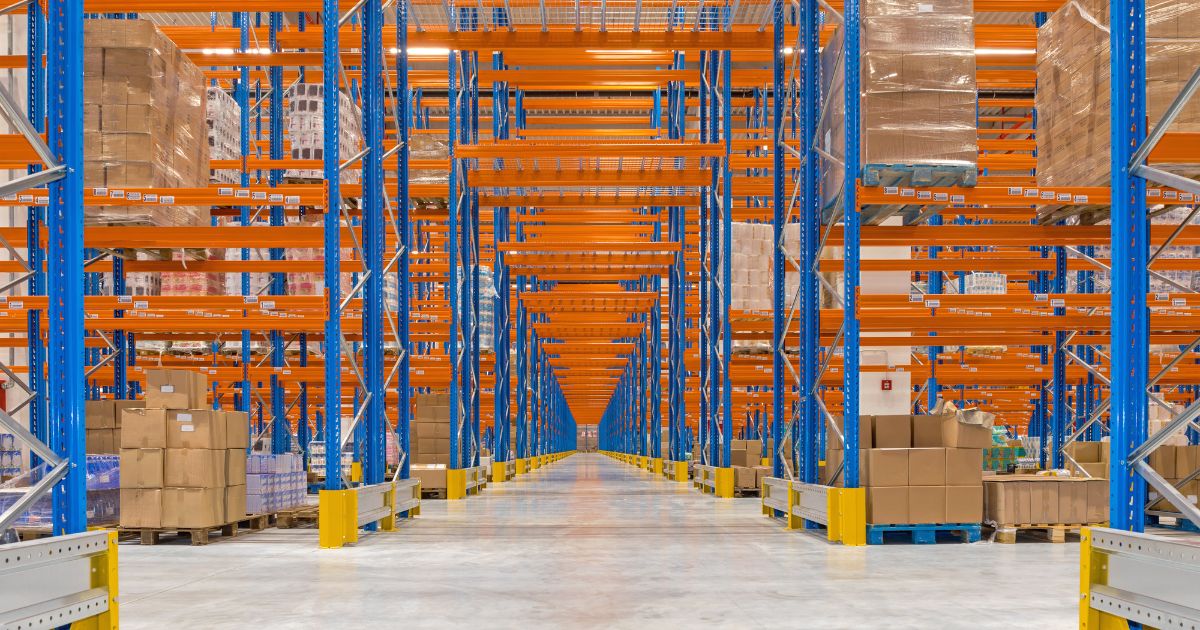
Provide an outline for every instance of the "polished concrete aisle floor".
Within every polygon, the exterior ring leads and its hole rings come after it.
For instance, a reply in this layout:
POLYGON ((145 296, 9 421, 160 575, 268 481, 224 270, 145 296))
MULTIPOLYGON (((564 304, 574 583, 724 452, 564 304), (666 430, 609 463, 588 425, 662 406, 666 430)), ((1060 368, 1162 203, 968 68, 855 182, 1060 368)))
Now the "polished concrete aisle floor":
POLYGON ((758 499, 718 500, 596 454, 578 454, 461 502, 428 501, 423 514, 394 533, 369 535, 353 548, 317 550, 315 530, 269 530, 199 548, 180 544, 145 547, 127 543, 120 547, 121 622, 127 628, 293 627, 301 628, 415 627, 546 628, 595 627, 652 628, 698 627, 859 628, 1070 628, 1076 624, 1078 545, 1028 543, 844 548, 806 533, 790 532, 760 514, 758 499))

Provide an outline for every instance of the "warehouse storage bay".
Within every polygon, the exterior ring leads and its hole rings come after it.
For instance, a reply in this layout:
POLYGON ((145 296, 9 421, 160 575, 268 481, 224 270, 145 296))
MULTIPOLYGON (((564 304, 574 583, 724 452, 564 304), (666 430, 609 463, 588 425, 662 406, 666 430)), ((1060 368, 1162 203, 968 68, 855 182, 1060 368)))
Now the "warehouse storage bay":
POLYGON ((1200 301, 1200 6, 1192 0, 366 0, 156 0, 22 0, 0 10, 0 167, 0 604, 2 627, 623 627, 705 627, 1190 628, 1200 624, 1200 301))

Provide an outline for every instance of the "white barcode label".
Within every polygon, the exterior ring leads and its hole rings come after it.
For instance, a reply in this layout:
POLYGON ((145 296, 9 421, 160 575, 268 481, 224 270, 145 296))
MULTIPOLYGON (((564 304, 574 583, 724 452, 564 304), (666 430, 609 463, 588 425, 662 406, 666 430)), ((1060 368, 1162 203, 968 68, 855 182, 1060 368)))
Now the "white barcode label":
POLYGON ((179 426, 180 432, 195 432, 195 427, 191 424, 185 424, 179 426))
POLYGON ((192 422, 193 418, 192 414, 188 413, 178 413, 175 419, 179 422, 192 422))
POLYGON ((159 387, 161 393, 172 393, 175 391, 173 385, 163 385, 159 387))

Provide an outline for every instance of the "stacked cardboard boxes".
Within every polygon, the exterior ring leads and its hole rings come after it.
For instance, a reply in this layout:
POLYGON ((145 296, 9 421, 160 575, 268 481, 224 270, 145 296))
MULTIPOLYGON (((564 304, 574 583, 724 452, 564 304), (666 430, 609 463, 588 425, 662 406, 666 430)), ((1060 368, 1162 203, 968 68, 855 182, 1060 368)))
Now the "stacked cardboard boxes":
MULTIPOLYGON (((863 416, 859 418, 859 457, 860 485, 867 488, 867 521, 873 524, 979 523, 982 516, 983 493, 982 482, 982 449, 991 444, 991 428, 960 422, 955 414, 940 415, 895 415, 863 416)), ((830 435, 823 482, 837 486, 844 485, 841 470, 846 456, 835 436, 830 435)), ((840 417, 836 429, 843 434, 840 417)))
POLYGON ((207 381, 201 374, 182 370, 152 370, 147 372, 146 407, 125 409, 122 415, 121 448, 121 526, 126 527, 149 528, 199 528, 219 525, 245 516, 246 490, 246 449, 249 443, 249 425, 245 413, 203 409, 207 391, 207 381))
POLYGON ((144 401, 126 400, 99 400, 85 402, 85 451, 90 454, 118 454, 120 444, 121 416, 124 409, 144 407, 144 401))
MULTIPOLYGON (((1036 109, 1038 113, 1038 186, 1106 186, 1110 180, 1110 36, 1108 29, 1110 3, 1106 0, 1072 0, 1061 7, 1038 30, 1036 109)), ((1146 35, 1146 103, 1148 128, 1156 124, 1190 77, 1200 52, 1200 4, 1190 0, 1150 0, 1145 3, 1146 35)), ((1200 132, 1200 99, 1192 99, 1182 110, 1170 128, 1172 132, 1200 132)), ((1193 164, 1159 164, 1155 166, 1189 177, 1200 177, 1200 170, 1193 164)))
MULTIPOLYGON (((1154 450, 1149 457, 1149 463, 1151 467, 1180 491, 1187 501, 1196 506, 1200 497, 1200 479, 1193 479, 1185 482, 1200 466, 1200 446, 1194 445, 1181 446, 1171 445, 1163 445, 1154 450)), ((1152 502, 1150 509, 1175 512, 1179 510, 1151 487, 1148 490, 1147 499, 1152 502)))
POLYGON ((411 476, 421 479, 423 489, 438 490, 447 488, 446 470, 450 462, 450 441, 451 429, 449 392, 443 392, 415 394, 409 438, 409 456, 412 463, 410 470, 411 476))
MULTIPOLYGON (((1074 441, 1065 447, 1065 453, 1076 463, 1074 474, 1081 477, 1101 479, 1107 479, 1109 475, 1109 442, 1074 441)), ((1068 467, 1071 467, 1068 460, 1068 467)))
MULTIPOLYGON (((861 157, 863 164, 961 166, 967 172, 977 163, 975 38, 973 0, 865 0, 861 4, 861 157)), ((818 140, 825 151, 839 158, 844 157, 844 67, 840 59, 843 36, 835 32, 821 53, 821 74, 830 110, 818 130, 818 140)), ((821 160, 823 202, 828 207, 841 192, 844 169, 828 160, 821 160)))
POLYGON ((741 490, 761 488, 761 479, 770 475, 770 468, 761 466, 762 440, 738 440, 730 441, 731 453, 731 465, 734 469, 735 488, 741 490))
MULTIPOLYGON (((205 109, 206 99, 203 73, 150 22, 139 20, 85 20, 84 102, 85 185, 123 194, 125 199, 133 199, 123 191, 131 187, 183 188, 208 186, 209 168, 205 109)), ((173 200, 146 197, 146 205, 90 207, 85 210, 88 218, 104 223, 131 222, 158 225, 200 225, 209 218, 202 208, 175 206, 173 200)))
POLYGON ((1108 484, 1106 480, 1034 475, 996 475, 987 477, 985 481, 985 522, 999 527, 1028 525, 1079 524, 1101 523, 1108 519, 1108 484))

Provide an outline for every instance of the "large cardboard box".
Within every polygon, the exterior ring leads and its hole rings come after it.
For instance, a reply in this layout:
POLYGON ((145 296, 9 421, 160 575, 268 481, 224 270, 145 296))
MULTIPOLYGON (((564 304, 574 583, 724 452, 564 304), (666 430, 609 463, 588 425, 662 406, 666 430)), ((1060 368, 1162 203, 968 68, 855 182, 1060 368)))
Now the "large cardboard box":
POLYGON ((85 452, 89 454, 113 454, 117 453, 119 446, 119 432, 111 428, 95 429, 88 428, 85 433, 85 452))
POLYGON ((1058 491, 1059 501, 1058 512, 1059 522, 1066 524, 1082 524, 1087 522, 1087 481, 1080 479, 1070 479, 1059 482, 1058 491))
POLYGON ((170 409, 199 409, 204 407, 207 399, 207 380, 205 376, 197 372, 189 370, 146 370, 146 380, 145 403, 147 408, 170 409))
POLYGON ((944 415, 941 422, 942 445, 948 448, 972 448, 979 449, 991 446, 992 442, 992 433, 989 427, 961 422, 953 415, 944 415))
POLYGON ((214 410, 191 409, 187 410, 172 410, 167 413, 167 448, 174 448, 223 450, 227 448, 226 423, 224 412, 214 410))
POLYGON ((1174 478, 1177 467, 1177 454, 1180 447, 1169 445, 1161 445, 1149 454, 1149 466, 1165 478, 1174 478))
POLYGON ((226 483, 226 450, 169 448, 165 450, 164 473, 164 487, 208 488, 225 487, 226 483))
POLYGON ((947 494, 945 486, 909 486, 908 491, 909 502, 908 513, 909 522, 914 524, 943 523, 947 522, 946 515, 946 500, 947 494))
POLYGON ((250 436, 249 423, 246 412, 236 411, 221 411, 225 421, 225 432, 226 448, 234 449, 235 448, 245 449, 249 447, 250 436))
POLYGON ((183 488, 169 487, 162 490, 162 527, 199 528, 221 525, 226 522, 224 511, 225 501, 225 487, 208 488, 190 487, 183 488))
POLYGON ((247 455, 245 450, 241 448, 225 449, 225 470, 226 484, 230 486, 245 484, 247 465, 247 455))
POLYGON ((1065 449, 1065 453, 1076 462, 1082 464, 1100 462, 1100 442, 1090 442, 1076 441, 1067 445, 1065 449))
POLYGON ((162 489, 120 489, 120 526, 127 528, 156 528, 162 526, 162 489))
POLYGON ((773 468, 770 466, 754 466, 755 476, 755 487, 761 489, 762 487, 763 480, 773 476, 773 468))
POLYGON ((944 447, 941 430, 942 416, 936 415, 912 415, 911 419, 912 423, 912 446, 918 448, 944 447))
POLYGON ((912 486, 944 486, 947 482, 946 474, 947 470, 947 449, 939 448, 914 448, 908 450, 909 465, 908 470, 908 484, 912 486))
POLYGON ((757 487, 756 477, 756 473, 753 468, 741 466, 734 466, 735 487, 739 489, 752 489, 757 487))
POLYGON ((1109 520, 1109 483, 1105 480, 1093 480, 1085 480, 1087 491, 1087 514, 1086 523, 1101 523, 1109 520))
MULTIPOLYGON (((859 433, 858 431, 859 441, 858 448, 863 449, 869 449, 873 447, 873 416, 860 416, 858 420, 859 433)), ((827 447, 831 449, 842 449, 843 445, 836 435, 829 433, 827 440, 827 447)), ((837 433, 844 436, 845 435, 844 424, 844 420, 842 416, 834 416, 834 421, 837 433)))
POLYGON ((237 520, 247 514, 246 508, 247 500, 246 485, 228 485, 224 490, 224 505, 223 509, 226 520, 231 521, 237 520))
POLYGON ((948 448, 945 451, 946 462, 945 481, 946 485, 957 485, 962 486, 982 484, 982 451, 978 449, 948 448))
POLYGON ((117 427, 115 413, 115 408, 112 401, 108 400, 89 400, 85 402, 85 427, 90 430, 95 429, 112 429, 117 427))
POLYGON ((1109 475, 1109 463, 1079 463, 1080 472, 1090 478, 1099 479, 1107 479, 1109 475))
POLYGON ((166 435, 166 411, 159 409, 130 408, 124 410, 122 414, 122 429, 120 433, 120 448, 166 448, 167 444, 166 435))
POLYGON ((415 464, 410 467, 410 476, 419 479, 423 490, 445 490, 447 487, 447 469, 445 465, 433 465, 415 464))
POLYGON ((909 449, 871 449, 867 452, 866 485, 872 487, 896 487, 909 485, 909 449))
POLYGON ((967 524, 980 523, 983 518, 984 490, 983 485, 976 485, 972 486, 946 486, 946 522, 967 524))
MULTIPOLYGON (((826 462, 822 476, 822 483, 838 487, 844 487, 844 450, 827 450, 826 462)), ((858 449, 859 459, 860 486, 868 485, 865 481, 869 478, 868 463, 868 449, 858 449)))
POLYGON ((164 484, 164 449, 120 449, 120 489, 162 488, 164 484))
POLYGON ((867 489, 867 519, 870 524, 909 524, 909 489, 906 485, 896 487, 871 487, 867 489))
POLYGON ((122 428, 122 420, 125 410, 130 409, 145 409, 145 404, 144 400, 116 400, 112 402, 114 410, 114 418, 115 428, 122 428))
POLYGON ((984 484, 984 521, 1004 525, 1017 525, 1030 523, 1031 504, 1030 500, 1031 494, 1027 488, 1029 483, 1025 481, 1023 476, 996 476, 987 478, 984 484))
POLYGON ((879 415, 872 418, 873 441, 871 445, 875 448, 908 448, 912 446, 912 426, 911 415, 879 415))
POLYGON ((1058 489, 1061 483, 1054 478, 1048 477, 1034 477, 1029 484, 1031 495, 1031 509, 1030 522, 1037 524, 1043 523, 1048 524, 1062 523, 1059 517, 1059 494, 1058 489))

